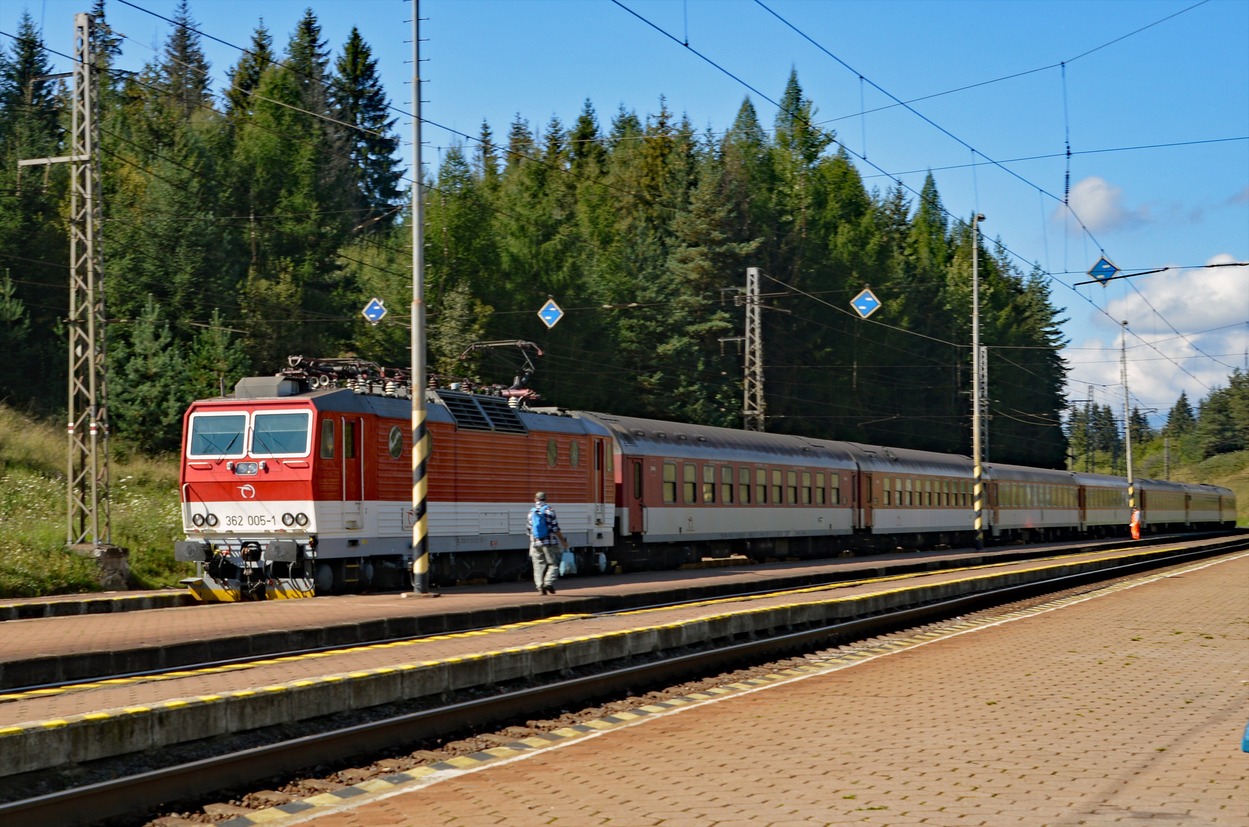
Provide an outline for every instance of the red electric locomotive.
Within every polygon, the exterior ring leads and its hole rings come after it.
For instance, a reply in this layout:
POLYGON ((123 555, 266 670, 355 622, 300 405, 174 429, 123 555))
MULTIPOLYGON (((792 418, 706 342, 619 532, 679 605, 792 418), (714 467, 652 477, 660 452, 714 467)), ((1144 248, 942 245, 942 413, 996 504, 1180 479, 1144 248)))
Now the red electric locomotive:
MULTIPOLYGON (((195 401, 185 414, 181 499, 186 540, 176 543, 175 558, 197 562, 197 576, 186 582, 201 599, 212 601, 296 597, 374 586, 397 587, 406 584, 411 563, 412 503, 411 403, 404 377, 356 360, 303 360, 293 356, 293 367, 276 376, 241 379, 232 397, 195 401)), ((519 396, 473 393, 456 387, 426 391, 427 430, 432 444, 428 464, 428 544, 435 582, 516 578, 528 563, 525 518, 535 490, 547 491, 582 567, 605 567, 602 550, 613 543, 612 451, 607 430, 580 416, 527 410, 518 405, 519 396)))

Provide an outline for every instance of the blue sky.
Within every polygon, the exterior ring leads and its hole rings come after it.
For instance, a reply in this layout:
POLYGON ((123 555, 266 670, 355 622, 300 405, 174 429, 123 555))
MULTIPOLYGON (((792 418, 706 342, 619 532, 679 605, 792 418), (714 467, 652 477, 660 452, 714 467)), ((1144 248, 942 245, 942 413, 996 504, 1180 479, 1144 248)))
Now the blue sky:
MULTIPOLYGON (((1071 396, 1121 408, 1120 322, 1128 320, 1127 354, 1132 404, 1164 416, 1183 390, 1195 404, 1249 359, 1249 266, 1207 266, 1249 261, 1249 0, 1032 0, 948 2, 926 0, 422 0, 423 158, 432 167, 447 147, 477 135, 484 119, 501 136, 518 115, 537 130, 556 117, 568 126, 590 99, 605 129, 621 106, 647 117, 662 101, 700 130, 723 131, 748 95, 768 125, 792 68, 821 121, 855 156, 868 186, 886 188, 894 178, 917 191, 931 169, 947 210, 960 218, 983 212, 985 235, 1002 241, 1025 273, 1036 263, 1053 275, 1053 301, 1066 309, 1071 396), (1078 286, 1102 254, 1126 272, 1167 270, 1107 284, 1078 286)), ((354 24, 374 50, 393 106, 411 112, 411 1, 390 0, 191 0, 191 10, 205 39, 218 93, 261 17, 281 50, 305 8, 313 8, 336 56, 354 24)), ((154 57, 168 35, 175 0, 107 0, 108 22, 125 36, 123 67, 137 68, 154 57)), ((90 0, 0 0, 0 32, 15 33, 22 9, 30 11, 51 49, 70 54, 74 12, 89 10, 90 0)), ((396 128, 410 141, 411 123, 404 117, 396 128)), ((888 321, 886 305, 873 320, 888 321)))

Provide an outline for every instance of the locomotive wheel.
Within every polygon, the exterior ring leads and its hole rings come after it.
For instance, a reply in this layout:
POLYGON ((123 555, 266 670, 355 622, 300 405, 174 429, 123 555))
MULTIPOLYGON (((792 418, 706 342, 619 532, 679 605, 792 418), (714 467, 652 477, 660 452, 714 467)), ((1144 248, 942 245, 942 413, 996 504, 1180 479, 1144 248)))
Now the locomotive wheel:
POLYGON ((316 572, 314 582, 316 593, 320 595, 325 595, 332 594, 334 582, 334 575, 333 570, 329 563, 325 562, 319 562, 316 567, 316 572))

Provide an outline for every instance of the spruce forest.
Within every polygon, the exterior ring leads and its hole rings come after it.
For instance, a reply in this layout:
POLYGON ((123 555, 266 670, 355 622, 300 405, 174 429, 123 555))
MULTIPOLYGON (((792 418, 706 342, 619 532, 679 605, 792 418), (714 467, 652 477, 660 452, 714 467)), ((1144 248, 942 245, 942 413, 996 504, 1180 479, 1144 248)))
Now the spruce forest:
MULTIPOLYGON (((545 404, 738 427, 742 424, 744 311, 741 302, 747 267, 760 267, 767 430, 959 453, 970 451, 972 217, 947 214, 931 175, 918 194, 889 181, 869 187, 831 132, 812 126, 817 109, 793 74, 777 80, 784 106, 769 124, 745 98, 733 123, 701 131, 660 100, 646 115, 624 108, 602 116, 588 99, 575 123, 481 125, 478 136, 426 156, 424 255, 429 371, 440 376, 510 384, 517 365, 484 350, 460 359, 474 342, 524 339, 543 349, 532 384, 545 404), (849 301, 869 286, 884 308, 865 321, 849 301), (549 331, 536 314, 550 297, 566 315, 549 331)), ((183 2, 161 52, 139 74, 110 70, 122 48, 95 0, 93 50, 98 64, 103 278, 107 317, 109 420, 113 434, 149 453, 177 449, 183 409, 191 399, 228 392, 241 375, 275 373, 290 355, 355 356, 391 366, 407 365, 412 274, 410 179, 397 157, 405 116, 387 100, 369 46, 356 31, 333 53, 310 9, 282 46, 261 24, 223 89, 214 89, 190 7, 183 2), (368 325, 359 311, 376 296, 392 311, 380 325, 368 325)), ((64 80, 39 80, 52 71, 41 38, 27 16, 17 37, 0 50, 0 350, 0 402, 49 415, 65 408, 69 253, 67 164, 18 169, 18 159, 68 155, 70 94, 64 80)), ((1110 470, 1118 434, 1110 411, 1080 410, 1065 434, 1061 318, 1040 268, 1018 266, 998 245, 980 239, 981 337, 988 350, 991 461, 1058 467, 1096 455, 1098 470, 1110 470)), ((1249 391, 1238 374, 1222 400, 1232 437, 1193 445, 1213 452, 1244 449, 1249 391)), ((1190 434, 1206 415, 1183 400, 1190 434)))

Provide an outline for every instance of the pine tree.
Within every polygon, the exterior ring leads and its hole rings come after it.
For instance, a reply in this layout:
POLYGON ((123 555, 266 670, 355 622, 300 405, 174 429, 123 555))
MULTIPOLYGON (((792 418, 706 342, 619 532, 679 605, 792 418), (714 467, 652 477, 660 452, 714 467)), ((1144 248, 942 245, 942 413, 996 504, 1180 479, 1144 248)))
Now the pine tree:
POLYGON ((226 114, 232 121, 249 117, 254 111, 253 96, 259 85, 262 74, 273 62, 272 38, 262 21, 253 33, 251 45, 243 54, 236 65, 229 72, 230 87, 225 91, 226 114))
POLYGON ((1194 412, 1187 398, 1186 392, 1182 391, 1180 396, 1168 415, 1164 429, 1164 433, 1174 437, 1184 436, 1192 431, 1195 424, 1194 412))
POLYGON ((0 400, 9 399, 26 403, 26 398, 17 398, 22 391, 26 378, 27 366, 20 360, 11 356, 23 352, 27 346, 31 328, 30 316, 22 301, 18 298, 10 275, 7 271, 0 280, 0 351, 10 356, 0 361, 0 400))
POLYGON ((21 348, 21 376, 0 376, 0 396, 35 401, 38 407, 49 408, 64 404, 65 346, 61 320, 68 303, 68 239, 66 222, 60 210, 68 195, 68 164, 19 168, 19 160, 66 155, 66 133, 62 123, 67 97, 56 82, 41 78, 53 73, 43 42, 31 16, 25 12, 19 20, 17 35, 6 47, 0 43, 0 194, 0 262, 11 290, 6 297, 10 315, 21 306, 30 326, 21 348))
POLYGON ((210 397, 216 395, 225 396, 238 379, 246 375, 250 369, 249 360, 240 340, 233 335, 236 331, 227 329, 219 309, 214 309, 208 323, 202 327, 192 342, 186 359, 187 395, 192 398, 210 397))
POLYGON ((402 176, 396 155, 400 142, 392 131, 397 119, 389 117, 389 105, 377 71, 377 63, 357 29, 353 27, 343 52, 336 64, 336 73, 331 84, 330 103, 336 119, 352 127, 346 136, 355 184, 357 227, 381 229, 394 223, 401 194, 398 187, 402 176))
POLYGON ((121 368, 115 368, 110 386, 110 423, 116 433, 148 452, 176 450, 181 434, 181 416, 191 397, 187 386, 181 349, 177 345, 159 304, 150 299, 126 334, 115 340, 112 358, 121 368))
POLYGON ((1202 457, 1207 458, 1220 454, 1249 449, 1249 376, 1235 369, 1229 387, 1213 389, 1201 403, 1193 431, 1202 457))
POLYGON ((174 30, 165 46, 159 74, 159 79, 171 100, 173 113, 184 119, 190 117, 200 109, 207 107, 210 101, 210 65, 206 59, 201 46, 201 39, 189 9, 189 0, 179 0, 173 16, 174 30))

